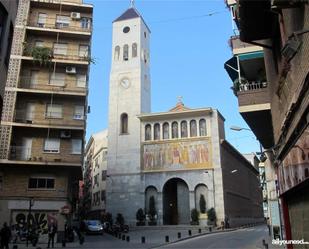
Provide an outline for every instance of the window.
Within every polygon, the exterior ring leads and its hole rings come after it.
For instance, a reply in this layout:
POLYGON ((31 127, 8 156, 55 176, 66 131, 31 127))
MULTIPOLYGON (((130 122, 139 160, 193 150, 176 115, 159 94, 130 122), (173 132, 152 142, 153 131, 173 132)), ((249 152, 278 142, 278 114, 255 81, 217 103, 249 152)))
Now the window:
POLYGON ((87 80, 86 75, 78 74, 76 76, 76 86, 79 87, 84 87, 82 88, 86 87, 86 82, 87 80))
POLYGON ((54 189, 55 185, 55 179, 53 178, 46 178, 40 177, 36 178, 34 177, 30 177, 28 181, 28 188, 31 189, 54 189))
POLYGON ((72 154, 81 154, 82 152, 82 140, 80 139, 73 139, 71 140, 72 144, 72 154))
POLYGON ((69 46, 65 43, 54 43, 54 49, 53 51, 55 55, 67 55, 67 46, 69 46))
POLYGON ((78 106, 75 106, 74 115, 73 114, 73 119, 78 120, 83 120, 84 118, 84 106, 80 105, 76 105, 78 106))
POLYGON ((159 140, 160 138, 160 124, 156 123, 154 126, 154 140, 159 140))
POLYGON ((60 139, 56 138, 47 138, 46 140, 45 138, 44 147, 44 152, 51 153, 59 153, 60 151, 60 139))
POLYGON ((132 55, 133 59, 135 57, 137 57, 137 43, 133 43, 132 48, 132 55))
POLYGON ((129 55, 129 47, 126 43, 126 45, 124 45, 123 52, 123 60, 126 61, 130 58, 128 57, 129 55))
POLYGON ((86 17, 82 17, 80 22, 81 24, 81 28, 84 29, 90 29, 91 27, 91 19, 86 17))
POLYGON ((126 113, 122 113, 124 114, 121 114, 121 134, 127 134, 128 132, 128 115, 126 113))
POLYGON ((115 49, 114 56, 114 60, 117 61, 119 60, 120 54, 120 46, 116 46, 115 49))
POLYGON ((196 137, 197 136, 197 132, 196 121, 195 120, 191 120, 190 123, 190 136, 192 137, 196 137))
POLYGON ((145 31, 144 33, 144 37, 146 38, 147 37, 147 33, 145 31))
POLYGON ((151 125, 149 124, 148 123, 145 127, 145 141, 151 140, 151 125))
POLYGON ((184 138, 188 137, 187 122, 186 121, 182 121, 181 124, 181 137, 184 138))
POLYGON ((169 139, 169 124, 168 123, 164 123, 163 126, 163 139, 169 139))
POLYGON ((46 23, 47 15, 46 13, 40 13, 38 14, 38 18, 37 25, 40 27, 44 27, 46 23))
POLYGON ((172 125, 172 138, 178 138, 178 123, 177 122, 173 122, 172 125))
POLYGON ((36 41, 35 42, 35 47, 44 47, 44 41, 38 40, 36 41))
POLYGON ((106 170, 102 170, 101 175, 101 180, 104 181, 106 180, 107 176, 107 171, 106 170))
POLYGON ((46 111, 46 118, 62 118, 62 105, 56 104, 47 104, 46 111))
POLYGON ((200 134, 198 135, 202 136, 206 136, 207 134, 206 126, 206 122, 205 119, 200 119, 199 122, 199 132, 200 134))
POLYGON ((50 79, 50 85, 60 86, 64 86, 65 84, 65 80, 66 74, 62 73, 52 73, 50 79))
POLYGON ((104 201, 105 203, 106 198, 106 194, 105 190, 102 190, 101 193, 101 201, 104 201))
POLYGON ((80 45, 79 48, 79 57, 87 58, 88 56, 88 52, 89 48, 88 45, 80 45))
POLYGON ((68 27, 70 24, 70 18, 71 20, 70 16, 57 15, 56 20, 56 27, 59 28, 68 27))

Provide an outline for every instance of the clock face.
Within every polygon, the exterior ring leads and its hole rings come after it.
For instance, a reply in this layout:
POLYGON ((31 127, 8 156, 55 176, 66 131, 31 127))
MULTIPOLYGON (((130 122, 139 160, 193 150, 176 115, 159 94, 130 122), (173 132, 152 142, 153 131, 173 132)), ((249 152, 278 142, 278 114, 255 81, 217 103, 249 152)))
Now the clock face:
POLYGON ((130 80, 128 78, 125 78, 121 79, 120 83, 122 87, 126 88, 125 89, 129 88, 130 84, 130 80))

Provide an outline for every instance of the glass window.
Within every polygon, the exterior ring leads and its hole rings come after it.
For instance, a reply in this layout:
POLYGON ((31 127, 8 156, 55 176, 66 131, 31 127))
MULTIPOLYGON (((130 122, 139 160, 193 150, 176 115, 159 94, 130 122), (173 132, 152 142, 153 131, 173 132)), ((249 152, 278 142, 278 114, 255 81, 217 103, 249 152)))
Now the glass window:
POLYGON ((39 27, 44 27, 46 23, 47 18, 47 14, 45 13, 39 13, 38 15, 38 19, 37 23, 39 27))
POLYGON ((80 139, 72 139, 72 154, 81 154, 82 150, 82 140, 80 139))
POLYGON ((47 178, 39 177, 40 178, 31 177, 28 181, 28 188, 31 189, 54 189, 55 185, 55 179, 51 178, 47 178))
POLYGON ((148 123, 145 127, 145 141, 151 140, 151 125, 149 124, 148 123))
POLYGON ((80 23, 81 21, 81 28, 84 29, 90 29, 91 27, 91 19, 86 17, 82 17, 80 23))
POLYGON ((129 47, 126 43, 126 45, 124 45, 123 52, 123 60, 126 61, 129 59, 129 47))
POLYGON ((120 56, 120 46, 116 46, 115 49, 114 56, 114 60, 118 61, 120 56))
POLYGON ((35 47, 44 47, 44 41, 37 40, 36 42, 35 40, 35 47))
POLYGON ((78 74, 76 76, 76 83, 77 87, 84 87, 82 88, 86 87, 86 83, 87 79, 86 75, 78 74))
POLYGON ((67 55, 67 46, 69 46, 65 43, 54 43, 54 49, 53 51, 55 55, 67 55))
POLYGON ((47 104, 46 113, 46 117, 49 118, 62 118, 62 105, 56 104, 47 104))
POLYGON ((45 139, 44 146, 44 152, 53 153, 59 153, 60 151, 60 139, 56 138, 47 138, 49 139, 45 139))
POLYGON ((168 123, 164 123, 163 126, 163 139, 169 139, 169 124, 168 123))
POLYGON ((50 85, 60 86, 64 86, 65 84, 65 80, 66 74, 62 73, 52 73, 50 79, 50 85))
POLYGON ((87 59, 88 55, 88 51, 89 49, 88 45, 80 45, 79 48, 79 57, 81 57, 85 58, 86 57, 87 59))
POLYGON ((178 123, 177 122, 173 122, 172 125, 172 138, 178 138, 178 123))
POLYGON ((79 120, 83 120, 84 118, 84 106, 80 105, 79 105, 75 106, 75 107, 73 119, 79 120))
POLYGON ((199 132, 200 134, 198 135, 202 136, 206 136, 207 134, 206 126, 206 122, 205 119, 200 119, 199 122, 199 132))
POLYGON ((127 134, 128 132, 128 115, 126 113, 122 113, 124 114, 121 114, 121 134, 127 134))
POLYGON ((160 124, 156 123, 154 126, 154 140, 159 140, 160 138, 160 124))
POLYGON ((187 122, 186 121, 182 121, 181 124, 181 137, 184 138, 188 137, 188 135, 187 122))
POLYGON ((190 123, 190 136, 192 137, 196 137, 197 136, 197 132, 196 121, 195 120, 191 120, 190 123))
POLYGON ((56 20, 56 26, 57 28, 68 27, 70 24, 71 17, 69 16, 57 15, 56 20))
POLYGON ((135 57, 137 57, 137 43, 133 43, 132 48, 132 55, 133 59, 135 57))

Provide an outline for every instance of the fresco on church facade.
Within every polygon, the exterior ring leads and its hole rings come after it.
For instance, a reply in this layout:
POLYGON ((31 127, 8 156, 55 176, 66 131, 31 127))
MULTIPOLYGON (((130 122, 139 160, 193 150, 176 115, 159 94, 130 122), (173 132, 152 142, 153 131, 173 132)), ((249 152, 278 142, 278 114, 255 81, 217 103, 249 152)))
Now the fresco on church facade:
POLYGON ((211 167, 211 148, 210 141, 207 139, 204 140, 194 141, 169 142, 163 143, 145 144, 143 147, 143 171, 155 171, 195 169, 200 169, 207 168, 211 167))

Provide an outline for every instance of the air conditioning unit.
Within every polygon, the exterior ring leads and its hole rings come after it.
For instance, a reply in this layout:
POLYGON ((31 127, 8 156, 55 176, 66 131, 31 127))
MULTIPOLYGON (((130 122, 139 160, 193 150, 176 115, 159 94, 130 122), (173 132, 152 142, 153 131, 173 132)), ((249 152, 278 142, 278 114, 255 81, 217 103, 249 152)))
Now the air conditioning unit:
POLYGON ((60 136, 60 138, 70 138, 71 136, 71 131, 61 131, 60 136))
POLYGON ((67 66, 66 69, 66 73, 69 74, 76 74, 76 67, 67 66))
POLYGON ((79 20, 81 17, 80 13, 76 12, 72 12, 71 15, 71 19, 75 20, 79 20))

